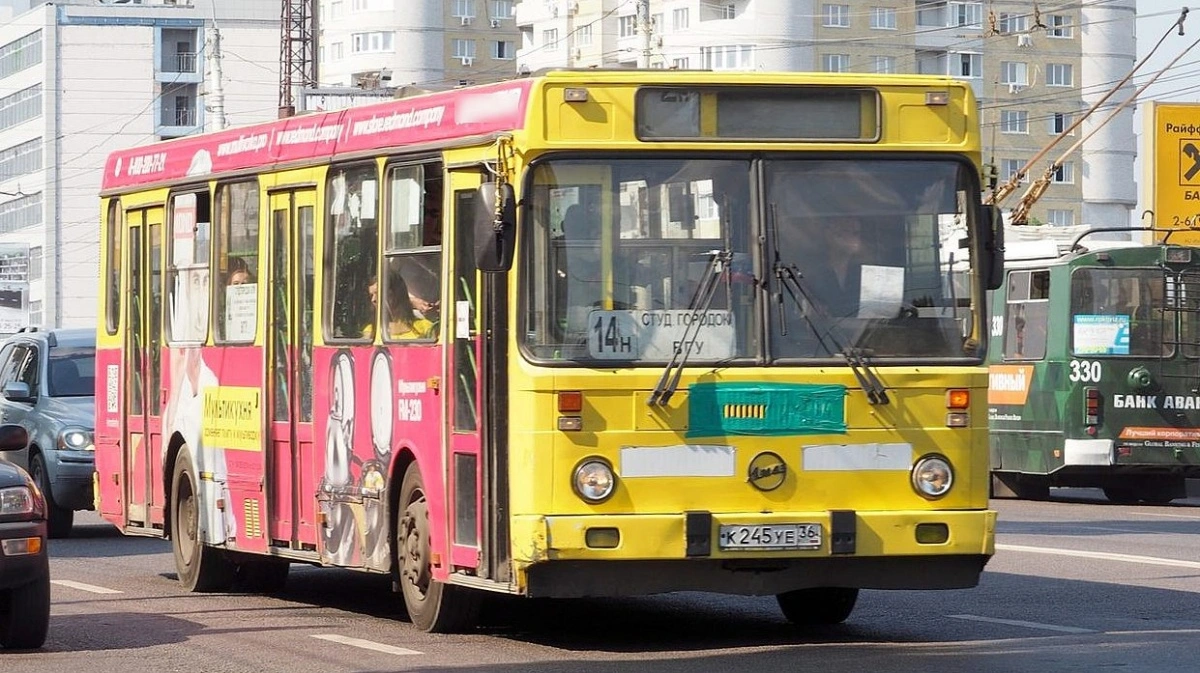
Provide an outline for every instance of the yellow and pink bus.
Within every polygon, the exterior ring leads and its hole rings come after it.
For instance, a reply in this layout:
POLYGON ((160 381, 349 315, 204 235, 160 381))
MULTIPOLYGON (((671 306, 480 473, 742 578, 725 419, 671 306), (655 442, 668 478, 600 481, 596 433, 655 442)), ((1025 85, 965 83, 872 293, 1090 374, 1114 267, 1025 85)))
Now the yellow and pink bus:
POLYGON ((776 596, 785 616, 797 623, 837 623, 849 617, 861 589, 942 589, 974 586, 993 551, 995 513, 988 509, 985 294, 999 276, 1003 251, 996 211, 982 205, 977 106, 969 86, 950 77, 594 70, 563 71, 198 135, 114 152, 103 179, 96 431, 97 496, 100 513, 127 534, 170 538, 181 584, 193 591, 279 590, 292 562, 390 574, 415 625, 436 632, 469 627, 486 592, 555 597, 628 595, 685 590, 776 596))

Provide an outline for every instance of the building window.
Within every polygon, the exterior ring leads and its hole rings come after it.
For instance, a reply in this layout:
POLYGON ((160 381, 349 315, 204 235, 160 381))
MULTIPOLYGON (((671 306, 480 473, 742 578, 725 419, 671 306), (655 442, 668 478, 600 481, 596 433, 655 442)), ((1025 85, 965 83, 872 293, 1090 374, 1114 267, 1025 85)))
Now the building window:
POLYGON ((491 0, 491 18, 496 19, 508 19, 514 17, 514 4, 512 0, 491 0))
POLYGON ((1001 113, 1001 132, 1007 134, 1028 134, 1028 112, 1024 110, 1003 110, 1001 113))
POLYGON ((618 33, 619 37, 631 37, 636 35, 636 17, 631 15, 629 16, 622 16, 618 18, 618 33))
POLYGON ((556 29, 542 30, 542 47, 549 49, 554 49, 558 47, 558 30, 556 29))
POLYGON ((39 225, 43 222, 42 194, 40 193, 22 196, 0 204, 0 234, 12 232, 39 225))
POLYGON ((689 68, 689 59, 685 57, 686 58, 677 58, 672 60, 672 69, 678 69, 685 70, 689 68))
POLYGON ((515 51, 513 43, 510 41, 497 41, 493 43, 493 58, 500 60, 509 60, 515 58, 515 51))
POLYGON ((1002 13, 999 15, 998 30, 1001 34, 1011 34, 1022 33, 1027 30, 1027 15, 1007 13, 1002 13))
POLYGON ((976 79, 982 77, 982 54, 974 53, 959 53, 954 55, 955 61, 957 65, 956 72, 950 73, 952 76, 966 78, 976 79))
POLYGON ((672 30, 677 31, 683 30, 689 27, 689 8, 679 8, 672 11, 672 30))
POLYGON ((1001 83, 1006 84, 1015 84, 1023 86, 1028 85, 1027 69, 1027 64, 1023 62, 1017 62, 1005 61, 1001 63, 1001 83))
POLYGON ((358 11, 365 11, 371 9, 371 0, 352 0, 352 10, 357 12, 358 11))
POLYGON ((885 56, 877 55, 871 57, 873 61, 874 72, 882 74, 893 74, 897 72, 896 67, 896 58, 893 56, 885 56))
POLYGON ((0 47, 0 78, 4 78, 38 64, 42 62, 42 32, 38 30, 6 44, 0 47))
POLYGON ((330 4, 330 13, 329 15, 331 19, 338 19, 344 16, 345 11, 344 8, 344 2, 341 0, 333 0, 330 4))
POLYGON ((378 31, 379 32, 357 33, 351 34, 352 42, 352 53, 368 53, 389 52, 393 51, 393 45, 394 33, 390 32, 378 31))
POLYGON ((916 70, 917 74, 926 74, 947 75, 947 56, 946 52, 938 51, 918 51, 916 54, 916 70))
POLYGON ((591 46, 593 42, 592 24, 587 24, 576 29, 575 34, 575 46, 580 47, 591 46))
POLYGON ((825 4, 822 6, 823 22, 823 27, 850 27, 850 6, 843 4, 825 4))
POLYGON ((41 300, 29 301, 29 324, 33 326, 41 327, 43 319, 43 303, 41 300))
POLYGON ((1055 169, 1052 182, 1058 184, 1074 184, 1074 173, 1073 162, 1064 162, 1055 169))
MULTIPOLYGON (((1000 166, 1000 179, 1006 181, 1012 180, 1024 166, 1025 162, 1019 159, 1002 159, 1000 166)), ((1020 185, 1028 182, 1028 174, 1025 174, 1020 181, 1020 185)))
POLYGON ((870 28, 875 29, 880 29, 895 30, 897 26, 896 23, 896 12, 895 8, 887 7, 872 7, 870 17, 870 28))
POLYGON ((28 271, 28 275, 27 279, 30 281, 36 281, 42 279, 43 267, 43 248, 39 246, 30 248, 29 252, 28 271))
POLYGON ((917 26, 936 27, 940 27, 945 25, 945 18, 946 3, 940 0, 918 0, 916 4, 917 20, 917 26))
POLYGON ((452 50, 453 58, 459 59, 470 58, 474 58, 476 51, 476 46, 474 40, 458 39, 452 40, 452 50))
POLYGON ((754 69, 754 47, 750 45, 727 45, 725 46, 701 47, 702 68, 712 70, 743 70, 754 69))
POLYGON ((42 86, 40 83, 4 97, 0 99, 0 130, 7 129, 40 116, 42 112, 42 86))
POLYGON ((0 151, 0 181, 7 181, 39 171, 43 168, 42 151, 42 137, 34 139, 0 151))
MULTIPOLYGON (((1074 115, 1070 113, 1056 113, 1052 114, 1049 120, 1049 133, 1055 135, 1059 135, 1065 132, 1074 122, 1074 115)), ((1075 135, 1073 129, 1069 135, 1075 135)))
POLYGON ((452 16, 456 18, 475 18, 475 0, 453 0, 452 16))
POLYGON ((849 72, 849 55, 843 54, 824 54, 822 57, 822 70, 825 72, 849 72))
POLYGON ((978 27, 982 25, 983 9, 982 3, 974 2, 950 2, 949 6, 951 21, 951 25, 962 27, 978 27))
POLYGON ((1074 211, 1069 209, 1049 209, 1047 213, 1047 220, 1050 225, 1063 227, 1074 226, 1075 222, 1074 217, 1074 211))
POLYGON ((1051 63, 1046 65, 1046 82, 1047 86, 1059 86, 1068 87, 1073 85, 1073 66, 1069 64, 1057 64, 1051 63))
POLYGON ((1062 38, 1071 38, 1073 35, 1073 30, 1071 18, 1066 15, 1053 14, 1049 16, 1048 24, 1047 35, 1051 37, 1062 38))

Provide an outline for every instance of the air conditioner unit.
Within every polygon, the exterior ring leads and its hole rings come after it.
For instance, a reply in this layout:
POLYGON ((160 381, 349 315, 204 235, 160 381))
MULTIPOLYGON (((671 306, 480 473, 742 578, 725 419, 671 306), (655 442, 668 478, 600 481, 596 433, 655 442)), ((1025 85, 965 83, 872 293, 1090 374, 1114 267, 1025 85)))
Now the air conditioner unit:
POLYGON ((467 26, 471 24, 473 17, 467 16, 460 17, 462 27, 463 26, 467 26))
POLYGON ((460 59, 461 65, 465 67, 469 67, 473 65, 473 57, 461 57, 460 59))
POLYGON ((1018 83, 1009 83, 1008 90, 1010 94, 1016 94, 1020 93, 1023 88, 1023 85, 1018 83))
POLYGON ((490 27, 493 28, 499 28, 501 24, 500 20, 496 19, 491 19, 490 22, 490 27))
POLYGON ((1022 33, 1017 35, 1017 47, 1031 47, 1033 43, 1032 42, 1032 36, 1027 33, 1022 33))

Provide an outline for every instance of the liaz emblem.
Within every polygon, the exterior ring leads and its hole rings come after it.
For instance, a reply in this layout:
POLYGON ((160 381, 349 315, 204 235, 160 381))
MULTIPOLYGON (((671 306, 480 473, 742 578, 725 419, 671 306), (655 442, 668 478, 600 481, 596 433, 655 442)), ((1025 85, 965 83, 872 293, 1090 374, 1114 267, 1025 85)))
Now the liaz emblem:
POLYGON ((787 465, 781 457, 773 452, 761 452, 752 459, 748 468, 748 482, 757 489, 764 492, 775 490, 783 484, 787 474, 787 465))

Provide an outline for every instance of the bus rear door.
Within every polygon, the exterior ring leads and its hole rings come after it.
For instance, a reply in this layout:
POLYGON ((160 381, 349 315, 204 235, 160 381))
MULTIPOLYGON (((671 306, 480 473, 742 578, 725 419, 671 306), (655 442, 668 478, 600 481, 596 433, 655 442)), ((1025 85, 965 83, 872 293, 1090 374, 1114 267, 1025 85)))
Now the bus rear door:
POLYGON ((127 525, 133 528, 161 528, 164 521, 164 499, 161 453, 163 396, 161 371, 162 257, 163 209, 155 207, 127 212, 126 220, 128 229, 125 266, 128 270, 129 296, 124 347, 126 401, 123 464, 127 525))

